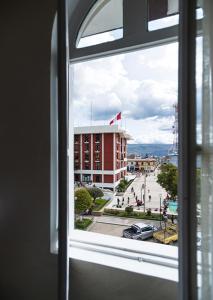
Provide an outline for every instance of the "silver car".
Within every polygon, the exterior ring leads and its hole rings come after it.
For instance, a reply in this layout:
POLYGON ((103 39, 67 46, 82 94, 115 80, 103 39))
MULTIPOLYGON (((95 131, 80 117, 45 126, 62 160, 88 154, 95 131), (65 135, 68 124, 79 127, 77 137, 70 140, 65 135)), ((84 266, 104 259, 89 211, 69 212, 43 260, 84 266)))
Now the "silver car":
POLYGON ((144 240, 152 237, 154 232, 157 231, 157 227, 150 225, 149 225, 142 223, 135 223, 137 224, 133 224, 131 227, 124 230, 123 231, 123 237, 131 239, 135 239, 135 240, 139 239, 144 240))

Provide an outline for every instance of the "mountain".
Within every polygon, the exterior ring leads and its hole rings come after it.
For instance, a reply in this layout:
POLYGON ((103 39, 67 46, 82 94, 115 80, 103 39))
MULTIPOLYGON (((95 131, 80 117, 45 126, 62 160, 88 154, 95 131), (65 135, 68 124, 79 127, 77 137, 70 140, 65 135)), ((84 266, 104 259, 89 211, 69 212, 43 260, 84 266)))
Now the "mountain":
POLYGON ((157 156, 159 157, 168 155, 168 151, 171 147, 173 145, 169 144, 129 144, 128 143, 127 148, 128 155, 133 154, 144 156, 147 154, 149 156, 157 156))

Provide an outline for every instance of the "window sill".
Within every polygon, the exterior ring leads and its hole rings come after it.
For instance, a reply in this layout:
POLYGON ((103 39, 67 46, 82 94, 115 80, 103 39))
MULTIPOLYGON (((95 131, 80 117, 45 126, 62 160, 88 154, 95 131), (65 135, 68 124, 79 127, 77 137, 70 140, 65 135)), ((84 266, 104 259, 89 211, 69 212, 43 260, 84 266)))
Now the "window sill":
POLYGON ((89 262, 120 269, 146 275, 173 281, 178 282, 178 247, 170 246, 160 244, 156 244, 149 242, 138 241, 104 235, 95 233, 77 230, 73 230, 70 235, 71 235, 69 253, 70 258, 89 262))

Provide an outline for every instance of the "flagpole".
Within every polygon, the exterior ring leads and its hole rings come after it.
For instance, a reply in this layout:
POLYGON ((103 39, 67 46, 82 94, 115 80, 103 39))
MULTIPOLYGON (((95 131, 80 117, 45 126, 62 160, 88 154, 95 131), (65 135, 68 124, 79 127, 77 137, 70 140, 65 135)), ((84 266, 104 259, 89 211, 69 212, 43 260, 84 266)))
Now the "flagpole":
POLYGON ((90 126, 92 126, 92 122, 93 114, 93 107, 92 106, 93 104, 91 99, 91 115, 90 126))

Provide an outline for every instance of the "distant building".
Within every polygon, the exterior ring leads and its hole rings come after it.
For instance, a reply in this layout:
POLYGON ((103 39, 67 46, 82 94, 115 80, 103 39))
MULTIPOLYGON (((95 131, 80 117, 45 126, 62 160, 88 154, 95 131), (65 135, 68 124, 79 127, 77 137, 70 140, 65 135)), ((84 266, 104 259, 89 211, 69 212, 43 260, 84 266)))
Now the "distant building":
POLYGON ((145 172, 152 172, 156 169, 158 162, 156 159, 152 158, 138 158, 140 157, 130 158, 128 156, 128 160, 127 169, 129 172, 138 172, 136 171, 145 172))
POLYGON ((98 187, 114 190, 119 183, 121 178, 123 178, 127 173, 127 140, 130 139, 130 135, 124 130, 117 125, 107 125, 103 126, 76 127, 74 129, 74 166, 75 182, 93 184, 98 187))

